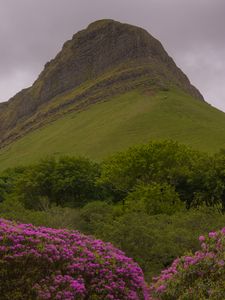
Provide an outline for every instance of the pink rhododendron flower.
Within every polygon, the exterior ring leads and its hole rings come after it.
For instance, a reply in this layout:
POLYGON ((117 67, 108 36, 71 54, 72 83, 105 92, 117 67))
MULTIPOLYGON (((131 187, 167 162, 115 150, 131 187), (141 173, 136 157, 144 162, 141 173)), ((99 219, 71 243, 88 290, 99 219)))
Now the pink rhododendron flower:
POLYGON ((205 241, 205 237, 201 235, 200 237, 199 235, 199 241, 201 242, 205 241))
POLYGON ((30 224, 19 224, 5 220, 0 219, 0 259, 1 263, 0 282, 6 282, 7 284, 0 284, 0 299, 14 299, 13 293, 21 293, 23 299, 53 300, 96 299, 103 300, 107 299, 134 300, 149 300, 149 291, 145 283, 143 273, 139 266, 131 259, 125 256, 123 252, 117 249, 111 245, 84 235, 76 231, 72 231, 60 229, 54 229, 42 227, 36 227, 30 224))
POLYGON ((206 237, 200 235, 199 240, 201 244, 201 249, 193 254, 188 255, 175 260, 170 267, 162 271, 161 274, 153 279, 153 283, 150 288, 152 299, 185 299, 189 300, 196 299, 203 299, 201 295, 207 295, 211 297, 208 299, 225 299, 225 288, 224 284, 225 272, 225 262, 224 258, 225 250, 225 227, 220 232, 210 232, 207 239, 206 237))

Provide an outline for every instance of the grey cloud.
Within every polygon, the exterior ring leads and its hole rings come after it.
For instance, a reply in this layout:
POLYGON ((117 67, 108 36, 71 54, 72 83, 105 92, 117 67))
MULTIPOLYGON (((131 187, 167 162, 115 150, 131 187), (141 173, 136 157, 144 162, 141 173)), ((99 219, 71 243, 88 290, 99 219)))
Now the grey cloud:
POLYGON ((0 0, 0 100, 6 100, 21 89, 32 84, 42 69, 44 64, 56 55, 65 41, 71 38, 73 34, 84 28, 92 21, 103 18, 109 18, 143 27, 160 40, 170 55, 189 77, 192 83, 197 86, 209 102, 225 111, 225 36, 224 32, 225 24, 224 14, 225 10, 225 0, 91 0, 0 0))

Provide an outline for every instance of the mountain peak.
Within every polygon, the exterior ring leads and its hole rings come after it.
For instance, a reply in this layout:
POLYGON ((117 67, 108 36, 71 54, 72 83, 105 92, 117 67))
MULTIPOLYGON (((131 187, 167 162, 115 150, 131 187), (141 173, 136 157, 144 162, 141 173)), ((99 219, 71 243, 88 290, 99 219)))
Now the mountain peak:
POLYGON ((118 23, 122 24, 121 23, 112 19, 100 19, 98 20, 97 20, 89 24, 87 27, 88 31, 89 29, 91 30, 96 29, 100 27, 103 27, 107 25, 113 25, 117 23, 118 23))
POLYGON ((185 90, 197 98, 203 99, 202 95, 191 85, 188 79, 175 64, 173 60, 168 55, 159 41, 152 36, 145 30, 141 28, 109 19, 104 19, 93 22, 85 29, 75 34, 72 39, 66 42, 63 47, 61 52, 51 61, 46 66, 39 78, 40 80, 44 79, 45 83, 57 80, 57 87, 52 86, 49 90, 49 84, 43 93, 45 98, 50 98, 68 89, 75 87, 104 73, 108 70, 120 67, 125 70, 132 66, 132 68, 138 68, 143 67, 146 72, 147 67, 153 74, 160 73, 165 73, 160 75, 159 82, 170 83, 177 85, 185 90), (161 71, 157 70, 161 67, 161 71))
POLYGON ((110 28, 121 27, 128 29, 128 28, 133 29, 140 30, 147 33, 148 32, 144 29, 140 27, 133 25, 125 23, 120 22, 112 19, 99 19, 101 20, 97 20, 89 24, 85 30, 89 31, 100 30, 105 29, 106 27, 110 28))
POLYGON ((196 88, 191 85, 187 77, 176 65, 172 59, 167 53, 159 41, 142 28, 108 19, 92 22, 87 28, 76 33, 71 40, 67 41, 57 56, 45 65, 44 69, 31 87, 22 91, 9 100, 4 106, 0 106, 0 134, 1 138, 0 145, 13 140, 22 134, 36 128, 50 116, 54 118, 74 109, 82 102, 82 106, 101 101, 115 94, 121 94, 128 90, 140 88, 145 90, 166 89, 177 87, 198 99, 203 100, 202 96, 196 88), (75 96, 67 98, 62 96, 57 102, 54 98, 73 90, 75 96))

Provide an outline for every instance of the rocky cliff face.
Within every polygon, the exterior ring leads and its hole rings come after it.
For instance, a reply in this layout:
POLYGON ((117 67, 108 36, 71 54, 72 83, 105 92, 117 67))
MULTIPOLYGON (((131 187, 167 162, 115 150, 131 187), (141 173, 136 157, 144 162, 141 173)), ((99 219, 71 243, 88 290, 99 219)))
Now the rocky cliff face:
POLYGON ((0 105, 0 145, 6 144, 44 123, 50 117, 58 117, 63 113, 104 99, 111 95, 130 89, 140 87, 148 89, 155 88, 168 88, 172 86, 177 86, 201 101, 203 98, 197 89, 191 85, 188 79, 167 54, 160 42, 143 29, 111 20, 100 20, 91 24, 85 29, 75 34, 72 39, 66 42, 61 51, 54 59, 47 63, 38 78, 30 88, 21 91, 7 102, 0 105))

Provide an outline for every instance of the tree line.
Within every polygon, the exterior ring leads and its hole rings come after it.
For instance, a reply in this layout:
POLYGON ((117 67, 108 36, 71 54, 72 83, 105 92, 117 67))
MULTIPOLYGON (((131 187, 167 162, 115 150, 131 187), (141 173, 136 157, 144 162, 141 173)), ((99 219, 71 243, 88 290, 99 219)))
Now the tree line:
POLYGON ((81 207, 90 202, 98 200, 113 203, 120 203, 124 205, 124 209, 133 209, 138 210, 143 209, 150 214, 155 214, 163 212, 170 214, 174 211, 179 210, 183 205, 188 209, 202 205, 218 207, 221 211, 225 213, 225 150, 213 155, 208 155, 172 141, 165 141, 161 142, 153 142, 143 145, 132 147, 126 151, 115 154, 101 163, 97 163, 82 157, 62 157, 58 159, 50 157, 30 166, 5 170, 0 177, 0 201, 3 201, 9 197, 13 197, 24 203, 26 208, 39 210, 44 209, 45 205, 56 205, 64 207, 81 207))

